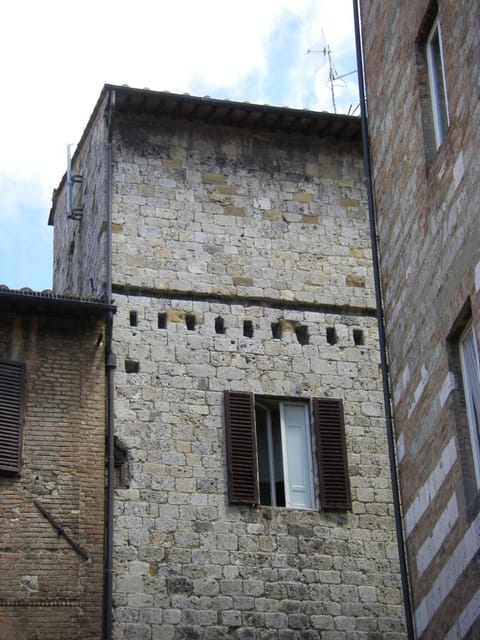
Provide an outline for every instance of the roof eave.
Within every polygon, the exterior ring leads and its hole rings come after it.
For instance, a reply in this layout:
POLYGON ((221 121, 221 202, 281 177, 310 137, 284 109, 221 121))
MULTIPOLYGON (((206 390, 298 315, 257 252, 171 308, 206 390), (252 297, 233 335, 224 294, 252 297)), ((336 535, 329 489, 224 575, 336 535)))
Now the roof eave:
POLYGON ((64 296, 56 295, 48 291, 41 292, 37 292, 30 290, 22 290, 0 289, 0 312, 27 313, 38 313, 44 315, 59 315, 73 317, 98 316, 104 316, 109 313, 115 313, 117 307, 105 303, 97 299, 85 299, 72 296, 64 296))
MULTIPOLYGON (((72 162, 82 147, 94 123, 107 99, 117 112, 171 116, 177 118, 184 118, 218 126, 232 126, 256 130, 341 139, 347 142, 361 142, 361 133, 360 118, 356 116, 274 106, 194 96, 147 89, 137 89, 122 85, 105 84, 78 144, 72 162)), ((56 195, 63 188, 66 177, 65 173, 54 193, 48 221, 49 226, 53 226, 56 203, 56 195)))

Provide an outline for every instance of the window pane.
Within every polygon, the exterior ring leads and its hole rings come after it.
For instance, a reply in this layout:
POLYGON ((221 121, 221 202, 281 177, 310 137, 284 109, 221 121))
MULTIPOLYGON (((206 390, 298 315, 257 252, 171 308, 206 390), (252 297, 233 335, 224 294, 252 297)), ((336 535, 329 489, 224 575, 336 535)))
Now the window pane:
POLYGON ((463 382, 469 427, 472 444, 472 452, 474 461, 477 485, 480 489, 480 378, 478 357, 473 330, 471 324, 464 333, 460 341, 460 348, 463 382))
POLYGON ((311 463, 311 457, 310 436, 307 409, 306 405, 290 403, 281 403, 281 409, 284 465, 285 479, 286 501, 288 506, 302 508, 313 508, 313 493, 311 463))
POLYGON ((437 148, 442 142, 449 124, 448 119, 447 101, 444 74, 440 27, 436 21, 427 42, 427 58, 434 127, 436 144, 437 148))

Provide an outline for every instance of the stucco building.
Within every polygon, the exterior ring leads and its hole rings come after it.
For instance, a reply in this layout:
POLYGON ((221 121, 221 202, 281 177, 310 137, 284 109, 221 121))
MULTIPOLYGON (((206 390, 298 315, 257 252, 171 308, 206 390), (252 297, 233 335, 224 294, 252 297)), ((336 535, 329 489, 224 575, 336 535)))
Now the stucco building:
POLYGON ((109 307, 101 303, 55 296, 51 292, 35 293, 28 290, 17 292, 1 287, 0 292, 0 543, 1 568, 0 601, 0 636, 1 640, 98 639, 102 633, 104 565, 105 394, 105 314, 109 307))
POLYGON ((119 309, 113 321, 112 346, 117 358, 114 398, 117 467, 113 525, 113 637, 119 639, 222 638, 391 639, 404 637, 403 610, 383 414, 375 304, 358 118, 105 86, 74 156, 71 169, 55 193, 50 221, 54 226, 54 291, 103 296, 119 309))
POLYGON ((417 638, 480 638, 480 514, 480 445, 479 436, 480 396, 479 367, 480 305, 480 237, 479 230, 480 186, 478 157, 480 122, 478 79, 480 72, 480 3, 419 0, 410 2, 360 0, 372 165, 387 343, 390 368, 398 460, 415 627, 417 638))

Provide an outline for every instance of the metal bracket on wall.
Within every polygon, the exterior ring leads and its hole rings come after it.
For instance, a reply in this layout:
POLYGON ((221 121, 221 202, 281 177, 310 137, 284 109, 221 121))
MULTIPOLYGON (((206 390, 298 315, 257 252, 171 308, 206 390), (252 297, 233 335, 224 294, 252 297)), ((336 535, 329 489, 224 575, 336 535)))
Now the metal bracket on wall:
POLYGON ((73 199, 74 201, 73 193, 75 185, 79 185, 83 184, 83 176, 79 175, 70 175, 67 180, 67 216, 71 219, 78 220, 82 220, 84 206, 76 207, 73 204, 73 199))
POLYGON ((89 557, 87 553, 81 546, 77 544, 63 528, 54 518, 37 500, 33 500, 34 504, 40 512, 52 525, 56 529, 59 536, 63 536, 67 542, 76 552, 79 555, 85 560, 88 560, 89 557))
POLYGON ((67 161, 66 184, 66 207, 67 217, 74 220, 80 221, 83 216, 83 206, 74 206, 74 186, 83 184, 83 176, 78 174, 72 174, 71 147, 74 145, 67 145, 67 161))

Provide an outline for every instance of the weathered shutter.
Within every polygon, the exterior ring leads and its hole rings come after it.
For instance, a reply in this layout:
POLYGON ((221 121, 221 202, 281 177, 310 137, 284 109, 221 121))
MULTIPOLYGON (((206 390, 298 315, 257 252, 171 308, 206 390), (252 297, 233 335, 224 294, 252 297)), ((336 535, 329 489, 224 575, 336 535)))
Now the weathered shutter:
POLYGON ((257 461, 254 405, 253 394, 249 393, 225 391, 225 418, 227 449, 228 481, 229 499, 231 503, 259 504, 259 494, 257 476, 257 461))
POLYGON ((21 363, 0 362, 0 471, 4 471, 16 473, 20 472, 21 456, 21 430, 23 418, 23 402, 24 368, 21 363))
POLYGON ((337 399, 323 398, 314 398, 313 403, 319 475, 321 507, 326 510, 351 510, 351 498, 346 447, 344 417, 342 401, 337 399))

